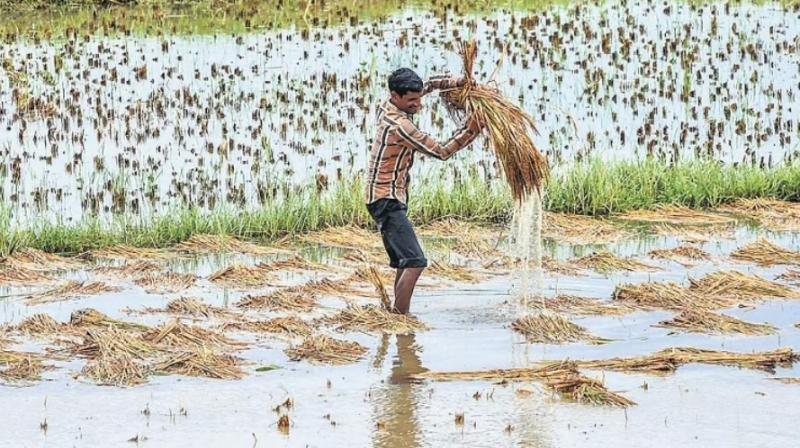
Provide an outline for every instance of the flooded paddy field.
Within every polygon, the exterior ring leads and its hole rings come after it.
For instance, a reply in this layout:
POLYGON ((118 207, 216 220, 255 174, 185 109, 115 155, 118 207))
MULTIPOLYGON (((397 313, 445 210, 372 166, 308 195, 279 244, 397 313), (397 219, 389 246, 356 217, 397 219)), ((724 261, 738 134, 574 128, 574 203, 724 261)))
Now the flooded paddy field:
MULTIPOLYGON (((330 0, 325 7, 310 1, 300 13, 219 9, 192 27, 190 10, 115 8, 79 13, 74 22, 35 12, 0 23, 0 401, 7 411, 0 420, 0 446, 532 446, 792 446, 800 409, 800 166, 797 162, 800 16, 791 4, 641 2, 484 4, 404 3, 402 9, 374 1, 359 12, 348 2, 330 0), (395 275, 363 205, 362 182, 376 107, 386 98, 385 79, 396 66, 413 66, 424 76, 460 72, 459 44, 475 37, 480 49, 475 75, 521 105, 537 122, 536 144, 548 158, 555 179, 545 184, 542 277, 533 283, 508 233, 513 201, 492 151, 482 140, 445 164, 417 158, 410 211, 431 262, 415 292, 411 317, 387 311, 395 275), (143 10, 153 23, 141 25, 143 10)), ((417 120, 420 127, 444 138, 459 126, 433 95, 417 120)))
MULTIPOLYGON (((649 223, 619 220, 586 222, 585 235, 601 227, 617 241, 600 245, 581 244, 576 231, 547 227, 543 296, 520 300, 519 278, 503 254, 498 229, 453 222, 420 228, 435 263, 423 276, 409 318, 382 312, 376 285, 391 283, 391 272, 379 267, 378 235, 352 228, 331 229, 270 247, 230 240, 197 239, 153 254, 121 246, 68 258, 30 252, 5 259, 2 311, 3 403, 14 410, 0 421, 4 434, 14 434, 11 446, 127 446, 130 439, 144 445, 173 446, 226 444, 254 446, 578 446, 608 444, 631 447, 666 439, 670 446, 788 445, 794 438, 800 341, 800 234, 790 231, 775 232, 740 222, 707 223, 736 216, 719 212, 678 225, 671 214, 648 216, 649 223), (544 335, 520 334, 521 321, 537 317, 562 321, 578 332, 547 330, 544 335), (541 368, 558 369, 555 379, 541 376, 541 368), (486 248, 480 256, 468 250, 476 246, 486 248), (580 380, 583 387, 562 386, 580 380), (28 281, 36 273, 48 278, 28 281)), ((784 204, 787 213, 797 213, 797 205, 784 204)), ((551 215, 547 223, 571 217, 551 215)))

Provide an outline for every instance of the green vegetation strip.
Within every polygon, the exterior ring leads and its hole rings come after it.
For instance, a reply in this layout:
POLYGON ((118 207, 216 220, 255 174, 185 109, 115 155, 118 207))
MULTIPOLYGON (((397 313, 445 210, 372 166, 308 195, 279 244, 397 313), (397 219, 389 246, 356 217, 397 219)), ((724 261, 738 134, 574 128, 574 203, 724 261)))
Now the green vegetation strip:
MULTIPOLYGON (((9 210, 0 214, 0 254, 6 254, 22 247, 31 247, 55 253, 74 253, 120 244, 142 247, 168 247, 197 234, 219 234, 266 242, 285 236, 350 224, 363 227, 373 224, 365 208, 362 183, 357 180, 341 183, 323 194, 317 194, 314 187, 309 187, 290 197, 255 210, 218 209, 210 212, 197 209, 174 210, 156 217, 116 216, 112 220, 86 219, 77 224, 47 221, 36 222, 23 229, 14 228, 9 210)), ((645 162, 622 162, 608 163, 597 161, 574 166, 563 172, 556 171, 547 188, 545 206, 549 211, 591 215, 607 215, 671 204, 699 208, 714 207, 741 198, 767 197, 800 202, 800 163, 769 169, 746 166, 730 166, 712 162, 686 162, 672 166, 652 159, 645 162)), ((478 222, 507 222, 513 209, 510 190, 502 184, 487 181, 473 173, 461 181, 449 185, 442 182, 417 182, 412 187, 410 210, 412 220, 419 225, 447 218, 455 218, 478 222)))

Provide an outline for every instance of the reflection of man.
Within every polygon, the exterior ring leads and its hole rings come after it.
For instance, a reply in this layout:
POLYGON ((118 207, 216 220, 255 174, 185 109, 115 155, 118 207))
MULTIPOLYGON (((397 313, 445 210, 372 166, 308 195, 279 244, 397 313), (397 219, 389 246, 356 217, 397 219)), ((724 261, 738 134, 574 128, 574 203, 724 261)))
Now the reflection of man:
MULTIPOLYGON (((394 359, 391 373, 388 384, 377 399, 378 411, 377 421, 381 423, 381 428, 375 433, 374 446, 384 448, 416 447, 421 445, 419 424, 416 412, 417 405, 422 396, 418 394, 420 386, 409 381, 409 376, 427 371, 422 365, 418 354, 420 350, 415 341, 415 335, 397 335, 397 353, 394 359)), ((384 339, 382 343, 388 343, 388 339, 384 339)))

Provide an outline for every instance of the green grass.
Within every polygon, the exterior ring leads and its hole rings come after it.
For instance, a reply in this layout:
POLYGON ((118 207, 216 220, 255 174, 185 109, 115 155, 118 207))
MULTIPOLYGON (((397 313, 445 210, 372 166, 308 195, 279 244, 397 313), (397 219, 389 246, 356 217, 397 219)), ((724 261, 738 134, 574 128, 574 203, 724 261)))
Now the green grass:
MULTIPOLYGON (((311 186, 299 194, 252 211, 218 209, 210 212, 197 209, 174 210, 150 219, 116 216, 110 220, 88 219, 78 224, 44 221, 23 229, 15 229, 9 211, 0 212, 0 254, 7 254, 21 247, 32 247, 55 253, 76 253, 122 243, 142 247, 167 247, 201 233, 219 234, 266 242, 282 237, 342 225, 370 226, 372 222, 365 208, 362 183, 357 180, 339 184, 326 194, 318 195, 311 186)), ((594 160, 555 175, 547 187, 545 208, 551 211, 592 215, 606 215, 670 204, 700 208, 713 207, 740 198, 770 197, 800 202, 800 163, 772 169, 744 166, 732 167, 709 161, 684 162, 672 167, 658 161, 606 163, 594 160)), ((507 222, 513 210, 510 190, 503 185, 489 183, 474 173, 452 186, 441 182, 417 182, 413 187, 409 208, 412 221, 419 225, 450 217, 479 222, 507 222)))

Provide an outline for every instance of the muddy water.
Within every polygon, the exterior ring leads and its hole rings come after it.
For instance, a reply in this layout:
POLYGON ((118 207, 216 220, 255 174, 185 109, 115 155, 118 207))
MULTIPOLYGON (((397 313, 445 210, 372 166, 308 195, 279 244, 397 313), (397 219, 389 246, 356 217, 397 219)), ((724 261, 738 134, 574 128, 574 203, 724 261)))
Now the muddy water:
MULTIPOLYGON (((3 200, 19 220, 44 215, 78 221, 88 214, 149 214, 180 205, 255 207, 287 191, 285 185, 307 184, 320 174, 332 180, 365 166, 375 107, 385 98, 384 81, 393 68, 407 64, 425 75, 462 70, 455 49, 462 35, 480 41, 479 79, 488 79, 501 52, 495 42, 509 43, 509 53, 497 79, 499 88, 510 98, 518 99, 537 121, 541 135, 536 142, 555 165, 585 158, 630 159, 653 153, 681 159, 703 154, 725 162, 758 161, 777 163, 796 152, 798 95, 798 16, 771 3, 728 7, 714 3, 698 6, 645 1, 611 2, 600 5, 555 7, 536 12, 508 11, 482 16, 438 18, 409 10, 380 23, 323 30, 286 30, 235 36, 93 38, 36 43, 22 41, 0 46, 0 59, 9 61, 14 72, 0 71, 0 151, 3 200), (59 106, 53 118, 17 114, 19 106, 12 98, 12 87, 19 87, 19 78, 27 79, 26 93, 59 106)), ((457 155, 457 163, 444 165, 419 159, 414 178, 449 178, 454 167, 480 165, 489 177, 496 175, 489 152, 476 150, 457 155)), ((456 127, 433 97, 418 120, 421 127, 443 137, 456 127)))
MULTIPOLYGON (((421 372, 475 370, 528 366, 543 360, 590 359, 643 355, 669 347, 684 346, 741 352, 772 350, 787 346, 800 351, 800 301, 768 301, 753 308, 723 310, 727 314, 755 323, 768 322, 778 328, 778 334, 767 336, 714 336, 671 332, 651 326, 671 316, 671 312, 640 312, 620 317, 572 318, 595 335, 613 340, 605 345, 568 344, 560 346, 527 343, 508 328, 517 311, 512 277, 501 274, 475 285, 443 286, 432 281, 419 289, 412 311, 433 330, 414 335, 374 336, 357 333, 344 335, 369 347, 367 358, 351 366, 331 367, 288 361, 282 350, 287 343, 271 339, 260 340, 242 356, 252 362, 245 380, 229 381, 176 377, 154 377, 145 385, 128 388, 102 387, 71 378, 82 368, 82 361, 57 362, 59 369, 44 374, 45 380, 28 387, 0 387, 3 407, 10 410, 0 420, 0 446, 133 446, 128 440, 139 435, 142 446, 364 446, 383 447, 496 446, 553 447, 578 446, 792 446, 796 440, 796 422, 800 415, 800 386, 770 381, 768 377, 800 377, 800 365, 770 373, 737 368, 687 365, 668 377, 585 371, 638 404, 625 410, 568 403, 544 390, 537 383, 494 384, 490 382, 410 382, 407 376, 421 372), (278 415, 272 410, 288 398, 294 400, 288 436, 277 429, 278 415), (256 367, 275 365, 280 369, 255 373, 256 367), (464 425, 455 424, 455 414, 464 414, 464 425)), ((735 240, 712 241, 703 247, 714 255, 714 261, 690 268, 646 258, 648 250, 677 246, 672 238, 639 238, 606 247, 666 269, 657 272, 575 277, 545 275, 544 287, 546 294, 567 293, 608 299, 615 285, 623 282, 680 281, 730 267, 772 279, 786 268, 760 268, 731 262, 726 255, 757 237, 758 233, 741 227, 735 240)), ((16 297, 3 298, 0 321, 14 323, 35 312, 45 312, 62 321, 75 309, 91 306, 114 317, 154 324, 165 317, 128 314, 121 309, 162 306, 175 295, 149 295, 129 284, 123 292, 29 308, 16 297)), ((207 303, 226 307, 245 292, 227 290, 204 281, 182 295, 202 297, 207 303)), ((184 263, 183 270, 195 269, 202 277, 231 262, 257 262, 255 257, 205 257, 194 266, 184 263)), ((772 241, 790 249, 800 250, 800 234, 770 234, 772 241)), ((566 260, 582 254, 588 248, 551 246, 550 254, 566 260)), ((328 313, 342 305, 340 300, 328 299, 313 314, 328 313)), ((286 276, 287 285, 306 279, 286 276)), ((23 343, 19 349, 38 349, 33 344, 23 343)), ((74 278, 90 275, 80 271, 74 278)))

